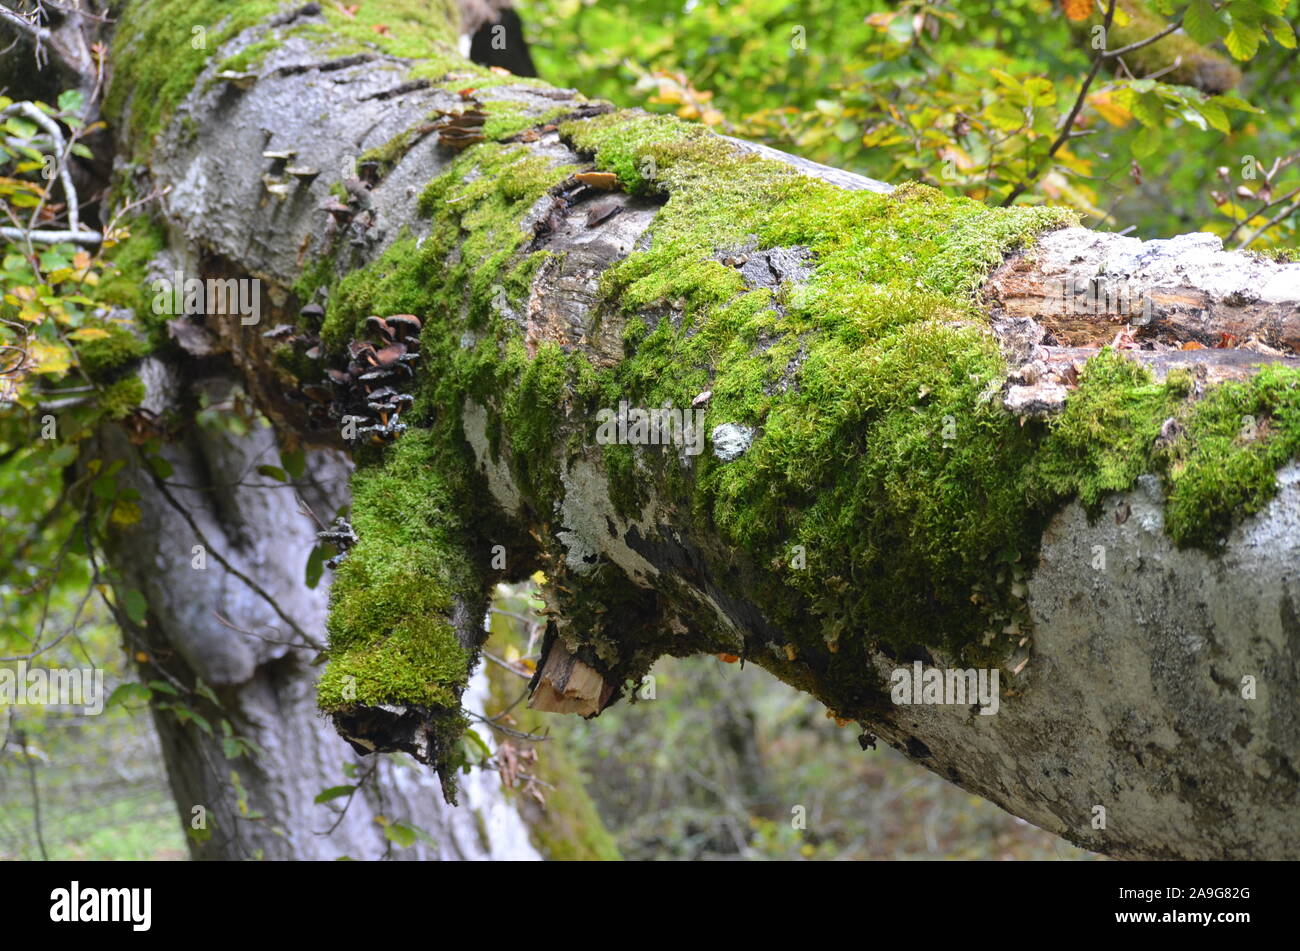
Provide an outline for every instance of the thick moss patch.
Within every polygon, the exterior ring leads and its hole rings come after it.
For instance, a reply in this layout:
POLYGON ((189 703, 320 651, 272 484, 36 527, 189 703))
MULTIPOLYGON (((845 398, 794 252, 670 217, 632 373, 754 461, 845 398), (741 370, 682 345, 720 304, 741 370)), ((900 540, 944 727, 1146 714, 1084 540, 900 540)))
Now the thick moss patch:
POLYGON ((100 382, 109 381, 124 368, 134 363, 149 352, 149 346, 121 323, 91 320, 86 323, 87 328, 104 331, 105 336, 77 342, 76 350, 79 364, 90 379, 100 382))
POLYGON ((332 589, 329 624, 331 660, 319 684, 320 705, 327 710, 386 703, 418 704, 435 707, 457 707, 470 659, 448 620, 456 593, 477 597, 473 573, 465 558, 465 490, 445 476, 434 434, 424 429, 407 434, 389 455, 385 466, 362 466, 353 479, 353 525, 361 539, 337 571, 332 589))

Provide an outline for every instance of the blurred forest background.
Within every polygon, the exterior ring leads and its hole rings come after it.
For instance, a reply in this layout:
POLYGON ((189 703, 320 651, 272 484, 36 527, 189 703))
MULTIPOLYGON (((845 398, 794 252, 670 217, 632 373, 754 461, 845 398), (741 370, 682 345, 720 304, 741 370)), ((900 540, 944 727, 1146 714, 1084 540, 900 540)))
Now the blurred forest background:
MULTIPOLYGON (((1082 211, 1087 226, 1152 238, 1205 229, 1236 245, 1283 256, 1294 253, 1300 190, 1297 0, 1174 0, 846 3, 833 0, 520 0, 518 4, 541 78, 619 103, 673 114, 893 183, 914 179, 986 201, 1068 204, 1082 211), (1110 33, 1104 48, 1094 44, 1099 24, 1110 33)), ((546 739, 509 741, 536 780, 514 791, 532 816, 544 854, 638 859, 1093 858, 884 749, 861 750, 854 730, 837 726, 817 703, 758 670, 717 658, 663 661, 654 670, 653 697, 615 706, 593 722, 532 715, 520 699, 537 645, 536 598, 524 587, 500 590, 487 649, 494 719, 513 730, 546 732, 546 739), (806 829, 791 821, 802 806, 806 829)), ((78 717, 21 706, 0 712, 0 859, 183 858, 187 853, 159 758, 148 706, 170 703, 165 686, 136 684, 109 610, 135 611, 88 557, 75 514, 60 505, 69 488, 50 476, 72 460, 30 445, 28 422, 9 419, 0 433, 0 660, 13 663, 40 644, 42 666, 101 666, 113 701, 102 717, 78 717)), ((102 263, 55 247, 36 263, 47 275, 95 272, 102 263)), ((8 252, 0 279, 20 283, 31 262, 8 252)), ((245 425, 237 409, 214 407, 205 425, 245 425)), ((21 206, 23 181, 14 177, 0 198, 21 206)), ((84 301, 69 295, 54 303, 75 314, 84 301)), ((54 361, 36 372, 58 375, 68 368, 54 361)), ((11 119, 10 137, 31 134, 11 119)), ((129 517, 130 498, 112 509, 129 517)))

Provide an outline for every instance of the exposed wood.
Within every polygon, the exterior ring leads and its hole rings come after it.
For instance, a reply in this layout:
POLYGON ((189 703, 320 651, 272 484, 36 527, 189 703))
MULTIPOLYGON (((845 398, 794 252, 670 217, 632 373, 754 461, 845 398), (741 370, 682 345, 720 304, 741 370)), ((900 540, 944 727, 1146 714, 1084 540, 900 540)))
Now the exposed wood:
POLYGON ((532 692, 528 707, 544 712, 557 713, 575 713, 588 718, 596 716, 608 705, 614 689, 599 672, 580 659, 557 637, 549 637, 547 649, 531 686, 532 692))
POLYGON ((1191 341, 1209 348, 1251 348, 1300 354, 1300 264, 1279 264, 1255 255, 1225 252, 1218 237, 1206 234, 1185 235, 1166 241, 1147 241, 1071 228, 1046 235, 1037 246, 1014 255, 991 276, 984 289, 984 299, 997 317, 1034 319, 1047 331, 1046 343, 1068 347, 1097 347, 1109 342, 1118 329, 1130 324, 1137 342, 1177 347, 1191 341))

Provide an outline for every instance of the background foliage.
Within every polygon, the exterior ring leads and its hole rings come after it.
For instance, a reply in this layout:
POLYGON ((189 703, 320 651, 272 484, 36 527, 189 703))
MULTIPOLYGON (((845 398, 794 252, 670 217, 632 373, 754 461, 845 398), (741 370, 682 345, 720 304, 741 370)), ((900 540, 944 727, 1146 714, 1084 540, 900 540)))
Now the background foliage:
MULTIPOLYGON (((1109 3, 1072 0, 954 0, 842 3, 825 0, 726 0, 716 3, 664 0, 520 0, 541 76, 625 104, 672 112, 821 161, 894 183, 913 179, 998 204, 1007 200, 1067 204, 1089 213, 1086 225, 1151 238, 1204 229, 1238 241, 1300 202, 1294 126, 1300 102, 1295 28, 1300 5, 1294 0, 1117 2, 1105 47, 1113 52, 1182 26, 1159 41, 1104 63, 1069 128, 1071 137, 1048 158, 1100 49, 1093 49, 1109 3)), ((1296 221, 1293 215, 1278 222, 1251 247, 1294 246, 1296 221)))

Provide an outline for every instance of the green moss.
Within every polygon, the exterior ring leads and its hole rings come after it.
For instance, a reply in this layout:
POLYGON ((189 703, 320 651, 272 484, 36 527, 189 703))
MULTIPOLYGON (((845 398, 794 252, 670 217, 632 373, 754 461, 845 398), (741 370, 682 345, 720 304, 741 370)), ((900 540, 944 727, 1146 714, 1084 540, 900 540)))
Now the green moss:
POLYGON ((502 408, 502 426, 509 436, 518 476, 531 495, 537 499, 555 498, 560 490, 559 481, 551 450, 555 443, 559 424, 562 419, 569 377, 568 360, 558 346, 550 343, 544 345, 530 358, 520 341, 512 340, 508 345, 505 367, 507 373, 518 372, 517 383, 506 392, 502 408))
MULTIPOLYGON (((1200 422, 1214 404, 1192 405, 1185 377, 1156 384, 1141 369, 1113 354, 1094 361, 1063 417, 1048 425, 1023 425, 1000 410, 992 397, 1005 366, 970 295, 990 268, 1042 230, 1073 222, 1058 209, 995 209, 908 184, 887 195, 843 192, 752 156, 735 156, 707 133, 666 120, 615 114, 564 127, 564 133, 631 189, 670 196, 655 224, 653 246, 611 268, 603 285, 609 298, 640 314, 672 300, 686 312, 681 329, 662 321, 650 331, 629 328, 625 361, 605 375, 605 404, 687 405, 696 392, 712 389, 708 427, 727 421, 753 426, 760 436, 744 457, 724 465, 706 453, 690 478, 648 453, 633 454, 655 472, 636 479, 670 486, 700 521, 761 566, 778 566, 775 584, 760 574, 738 583, 803 650, 834 644, 831 660, 851 680, 862 655, 847 642, 942 646, 974 658, 1003 651, 1024 609, 1016 594, 1047 516, 1070 497, 1094 506, 1105 492, 1127 489, 1142 472, 1166 470, 1170 454, 1155 442, 1167 417, 1188 416, 1186 458, 1169 471, 1171 534, 1182 543, 1205 543, 1219 522, 1269 497, 1276 464, 1296 451, 1275 431, 1258 451, 1231 444, 1217 450, 1200 422), (747 241, 764 247, 804 246, 817 262, 809 281, 791 291, 776 313, 765 289, 744 294, 738 273, 714 261, 714 251, 747 241), (808 570, 787 567, 794 545, 806 551, 808 570), (1221 473, 1238 491, 1207 481, 1221 473)), ((604 454, 622 511, 639 502, 627 492, 634 461, 622 451, 604 454)), ((1294 374, 1279 370, 1279 382, 1259 410, 1280 419, 1294 374)))
POLYGON ((488 140, 497 141, 513 136, 529 128, 546 124, 555 120, 569 112, 571 107, 559 106, 539 114, 529 112, 524 105, 516 100, 485 100, 482 107, 488 114, 488 118, 483 128, 483 133, 488 140))
POLYGON ((238 53, 223 60, 217 67, 218 71, 226 71, 242 73, 253 71, 257 69, 268 54, 282 45, 282 39, 274 35, 270 35, 262 39, 250 44, 238 53))
POLYGON ((319 704, 328 711, 361 704, 400 703, 455 709, 468 672, 468 657, 448 619, 455 594, 474 592, 478 582, 464 558, 464 487, 446 477, 447 467, 436 465, 441 451, 433 431, 419 428, 401 438, 383 466, 362 466, 353 479, 353 526, 361 539, 338 569, 331 592, 329 627, 331 660, 319 684, 319 704))
POLYGON ((124 367, 136 361, 149 352, 149 344, 139 339, 128 327, 116 322, 93 320, 86 322, 85 327, 105 331, 108 336, 77 342, 76 349, 79 365, 91 380, 102 381, 109 379, 124 367))
POLYGON ((1038 498, 1047 501, 1076 494, 1085 505, 1094 510, 1105 494, 1129 488, 1153 463, 1151 450, 1165 420, 1177 414, 1188 392, 1186 376, 1178 376, 1170 384, 1156 384, 1145 369, 1108 348, 1087 364, 1077 391, 1070 395, 1064 412, 1051 424, 1051 437, 1035 457, 1030 484, 1038 498))
POLYGON ((143 401, 146 394, 145 385, 139 377, 132 376, 117 381, 102 389, 99 395, 99 406, 109 419, 120 420, 131 414, 143 401))
POLYGON ((358 158, 356 163, 358 170, 364 165, 374 163, 377 167, 377 178, 382 179, 397 165, 406 154, 419 140, 422 134, 420 131, 430 120, 426 118, 398 134, 382 145, 365 151, 358 158))
POLYGON ((1300 372, 1269 364, 1247 382, 1228 382, 1211 390, 1195 407, 1187 421, 1186 445, 1177 447, 1169 466, 1170 491, 1165 525, 1171 536, 1181 543, 1215 549, 1239 515, 1258 511, 1275 495, 1277 468, 1300 455, 1300 372))
POLYGON ((191 88, 211 55, 221 44, 277 10, 278 4, 272 0, 244 0, 235 4, 218 0, 135 0, 121 4, 113 42, 114 75, 105 99, 105 114, 120 122, 130 105, 129 133, 146 152, 152 139, 191 88))
POLYGON ((1254 252, 1268 259, 1276 262, 1285 264, 1290 263, 1300 263, 1300 249, 1277 247, 1271 248, 1264 248, 1254 252))
POLYGON ((151 331, 158 332, 166 317, 154 315, 152 307, 153 295, 148 279, 148 264, 165 248, 166 236, 160 225, 145 217, 137 217, 127 222, 125 227, 129 235, 108 252, 107 256, 114 266, 112 272, 107 272, 96 289, 96 298, 107 303, 132 310, 140 322, 151 331))

